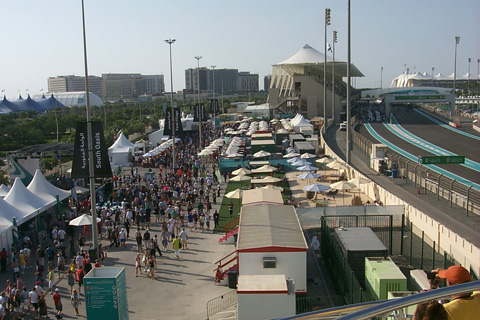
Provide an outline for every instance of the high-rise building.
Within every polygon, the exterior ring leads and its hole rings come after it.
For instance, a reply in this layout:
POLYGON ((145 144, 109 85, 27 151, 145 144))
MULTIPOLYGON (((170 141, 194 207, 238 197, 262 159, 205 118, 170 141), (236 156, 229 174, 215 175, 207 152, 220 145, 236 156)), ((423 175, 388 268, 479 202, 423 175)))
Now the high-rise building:
POLYGON ((146 93, 148 94, 157 95, 161 95, 165 92, 165 88, 164 75, 145 75, 143 76, 146 82, 146 93))
POLYGON ((252 74, 249 72, 240 72, 238 76, 239 80, 238 92, 239 91, 244 92, 248 91, 249 92, 259 91, 259 75, 257 74, 252 74))
POLYGON ((185 70, 185 86, 186 92, 193 93, 198 91, 198 84, 200 87, 200 91, 212 91, 215 89, 216 94, 230 94, 239 92, 254 91, 259 91, 259 78, 258 74, 252 74, 248 72, 238 72, 238 69, 209 69, 202 67, 199 71, 199 84, 197 82, 197 68, 192 68, 185 70), (216 84, 212 84, 214 80, 216 84))
POLYGON ((123 74, 117 73, 113 74, 111 73, 109 74, 102 74, 103 84, 103 99, 108 100, 128 99, 137 98, 138 96, 146 93, 147 87, 145 77, 138 73, 131 73, 123 74))
MULTIPOLYGON (((52 93, 59 92, 76 92, 85 91, 85 76, 65 75, 67 76, 48 77, 48 91, 52 93)), ((99 96, 102 96, 102 78, 97 76, 89 76, 89 91, 99 96)))
POLYGON ((270 87, 271 82, 272 78, 272 75, 266 75, 264 78, 264 91, 268 92, 268 90, 270 87))

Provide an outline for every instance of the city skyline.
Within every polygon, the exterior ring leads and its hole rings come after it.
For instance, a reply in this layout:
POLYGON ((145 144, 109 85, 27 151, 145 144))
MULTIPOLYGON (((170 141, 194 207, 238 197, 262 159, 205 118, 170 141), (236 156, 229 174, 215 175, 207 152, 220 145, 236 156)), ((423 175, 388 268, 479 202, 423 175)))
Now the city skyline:
MULTIPOLYGON (((161 74, 165 75, 165 87, 170 88, 168 45, 164 43, 164 39, 173 38, 177 40, 172 46, 174 91, 185 89, 185 70, 198 67, 194 57, 201 54, 200 67, 223 69, 233 68, 259 74, 260 89, 263 89, 263 78, 272 72, 272 66, 290 57, 307 43, 323 54, 324 8, 331 8, 331 24, 328 28, 328 42, 331 42, 333 30, 338 31, 335 56, 337 60, 346 61, 347 1, 302 1, 294 5, 287 1, 269 2, 244 1, 240 3, 214 1, 184 3, 156 2, 143 0, 135 2, 106 0, 100 3, 85 0, 89 74, 126 73, 161 74)), ((449 75, 453 73, 455 36, 461 36, 457 58, 457 75, 465 75, 469 68, 468 57, 471 61, 470 68, 471 78, 476 78, 480 53, 480 24, 474 15, 480 11, 479 1, 469 0, 454 3, 446 0, 418 2, 410 0, 399 3, 374 0, 367 2, 351 2, 352 61, 366 76, 356 80, 356 87, 379 87, 382 67, 383 88, 389 87, 393 79, 408 68, 412 72, 434 72, 449 75)), ((81 1, 46 0, 40 3, 29 1, 4 3, 4 26, 11 26, 1 35, 4 48, 0 54, 3 62, 0 89, 10 99, 15 99, 20 94, 34 94, 48 91, 47 78, 62 75, 84 76, 82 35, 81 30, 81 1)))

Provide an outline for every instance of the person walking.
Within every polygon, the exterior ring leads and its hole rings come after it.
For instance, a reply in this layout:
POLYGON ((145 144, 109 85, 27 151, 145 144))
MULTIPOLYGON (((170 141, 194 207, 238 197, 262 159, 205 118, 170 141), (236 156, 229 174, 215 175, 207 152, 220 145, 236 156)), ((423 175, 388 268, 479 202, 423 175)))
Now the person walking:
POLYGON ((179 235, 180 235, 180 237, 182 249, 188 249, 187 244, 188 236, 186 231, 185 228, 183 228, 179 235))
POLYGON ((218 224, 219 226, 219 221, 220 217, 218 211, 219 210, 215 210, 214 214, 213 215, 214 225, 214 229, 217 228, 218 224))
POLYGON ((233 203, 231 200, 228 206, 229 214, 230 214, 230 218, 234 217, 233 216, 233 210, 234 208, 233 203))
POLYGON ((175 257, 177 260, 180 259, 179 255, 180 247, 181 249, 181 244, 178 234, 177 236, 172 242, 172 246, 175 252, 175 257))
POLYGON ((140 274, 143 274, 141 267, 142 267, 141 262, 142 259, 141 258, 139 253, 137 253, 137 255, 135 259, 135 271, 136 277, 138 277, 138 273, 140 270, 140 274))
POLYGON ((76 289, 73 289, 73 292, 71 296, 71 303, 73 306, 76 312, 76 316, 79 316, 79 310, 78 308, 80 304, 80 298, 79 294, 78 294, 76 289))

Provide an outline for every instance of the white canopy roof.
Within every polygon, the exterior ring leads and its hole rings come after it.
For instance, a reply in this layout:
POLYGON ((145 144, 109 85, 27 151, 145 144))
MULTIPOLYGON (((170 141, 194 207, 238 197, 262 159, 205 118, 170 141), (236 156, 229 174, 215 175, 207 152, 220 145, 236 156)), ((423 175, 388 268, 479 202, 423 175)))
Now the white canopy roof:
POLYGON ((59 202, 71 196, 71 192, 58 188, 47 181, 40 170, 38 168, 35 173, 34 177, 27 188, 31 192, 45 200, 56 201, 56 195, 60 196, 59 197, 59 202))
POLYGON ((18 220, 22 220, 22 219, 25 215, 25 213, 19 210, 17 207, 10 204, 4 200, 5 199, 0 198, 0 225, 7 225, 12 226, 12 222, 13 218, 15 218, 17 223, 18 226, 19 224, 18 220))
POLYGON ((121 153, 127 153, 131 152, 135 149, 135 145, 129 141, 128 140, 122 132, 119 136, 117 140, 115 142, 110 148, 109 146, 109 153, 113 152, 114 153, 120 152, 121 153))
POLYGON ((11 189, 7 186, 3 184, 0 187, 0 197, 5 197, 8 193, 10 190, 11 189))
POLYGON ((17 177, 9 193, 5 196, 4 200, 11 205, 19 209, 24 215, 16 221, 18 225, 19 225, 29 219, 34 217, 41 212, 47 209, 55 204, 55 200, 43 199, 33 193, 26 188, 23 184, 20 178, 17 177))

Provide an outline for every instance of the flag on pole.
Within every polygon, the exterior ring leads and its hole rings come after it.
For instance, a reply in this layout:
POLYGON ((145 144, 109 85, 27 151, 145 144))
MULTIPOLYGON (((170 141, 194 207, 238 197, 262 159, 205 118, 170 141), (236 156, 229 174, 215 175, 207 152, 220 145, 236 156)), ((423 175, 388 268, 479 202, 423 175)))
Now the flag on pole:
POLYGON ((327 45, 327 51, 328 51, 332 52, 332 48, 330 44, 328 42, 327 45))
POLYGON ((43 92, 44 89, 43 88, 39 91, 43 92))
POLYGON ((4 89, 0 92, 5 92, 5 89, 4 89))

